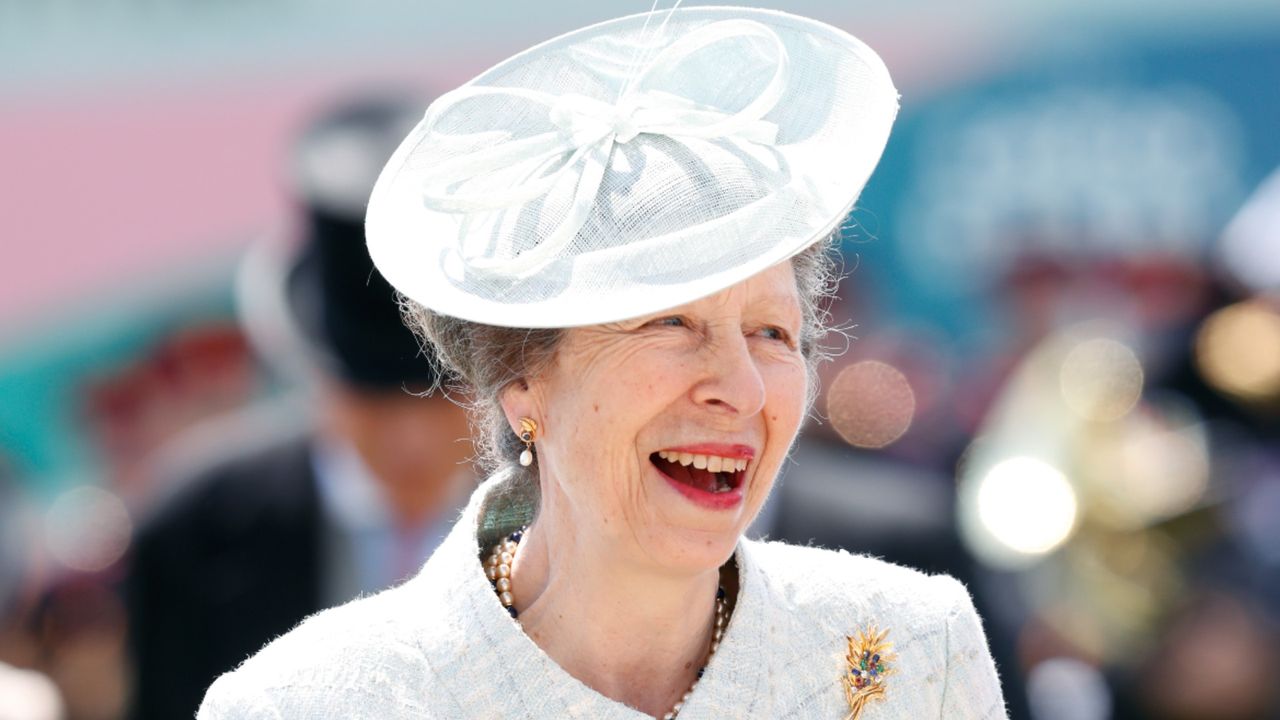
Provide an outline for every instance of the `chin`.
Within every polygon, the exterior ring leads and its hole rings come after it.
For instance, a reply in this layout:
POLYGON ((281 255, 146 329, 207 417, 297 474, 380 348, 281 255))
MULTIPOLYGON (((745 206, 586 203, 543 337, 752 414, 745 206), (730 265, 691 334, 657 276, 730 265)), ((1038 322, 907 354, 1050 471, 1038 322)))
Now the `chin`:
POLYGON ((654 511, 659 519, 650 535, 650 546, 663 564, 684 572, 702 572, 720 567, 731 557, 761 505, 768 488, 755 487, 752 482, 760 478, 743 477, 729 490, 722 489, 713 495, 707 491, 682 487, 668 477, 657 477, 652 480, 661 486, 650 497, 663 504, 654 511))
POLYGON ((673 530, 668 527, 658 531, 651 546, 652 553, 660 564, 676 573, 692 575, 717 569, 731 558, 743 532, 737 529, 718 531, 683 528, 673 530))

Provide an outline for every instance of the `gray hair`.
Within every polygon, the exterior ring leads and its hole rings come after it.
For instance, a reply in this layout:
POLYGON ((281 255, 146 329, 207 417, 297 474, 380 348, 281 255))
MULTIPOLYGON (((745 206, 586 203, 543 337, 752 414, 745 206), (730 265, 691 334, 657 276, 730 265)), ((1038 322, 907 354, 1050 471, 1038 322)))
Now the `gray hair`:
MULTIPOLYGON (((508 426, 500 402, 502 392, 512 383, 541 374, 554 360, 565 329, 526 329, 492 326, 437 314, 401 294, 400 303, 405 323, 431 351, 442 366, 440 376, 456 378, 456 387, 441 383, 440 391, 460 393, 470 414, 479 469, 487 474, 508 467, 536 485, 536 465, 524 469, 515 462, 524 445, 508 426)), ((834 297, 838 280, 834 254, 835 234, 806 248, 791 259, 802 308, 802 326, 799 342, 809 373, 809 405, 816 396, 816 367, 830 355, 822 343, 830 328, 830 302, 834 297)))

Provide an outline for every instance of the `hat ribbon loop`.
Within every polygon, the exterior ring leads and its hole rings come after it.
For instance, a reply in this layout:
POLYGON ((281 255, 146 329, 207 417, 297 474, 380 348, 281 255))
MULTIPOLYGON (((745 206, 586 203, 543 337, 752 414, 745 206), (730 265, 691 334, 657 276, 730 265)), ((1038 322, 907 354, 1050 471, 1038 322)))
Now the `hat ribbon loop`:
POLYGON ((716 139, 727 138, 768 146, 776 144, 778 127, 762 118, 776 106, 785 88, 789 60, 781 39, 763 24, 742 19, 711 23, 681 37, 654 57, 629 87, 640 88, 653 77, 677 73, 681 62, 697 51, 720 41, 754 37, 768 40, 775 49, 774 73, 765 88, 742 109, 730 114, 673 93, 656 90, 627 90, 615 104, 576 94, 557 95, 523 88, 466 86, 440 97, 429 109, 423 125, 431 128, 444 113, 470 98, 494 96, 527 100, 547 107, 548 118, 558 129, 517 140, 507 140, 501 132, 452 137, 482 142, 493 136, 501 141, 434 165, 425 175, 422 190, 423 205, 435 211, 464 214, 498 210, 524 204, 550 193, 560 182, 576 180, 572 203, 564 219, 535 246, 508 258, 467 256, 457 248, 468 268, 524 278, 548 264, 570 242, 585 223, 593 207, 616 144, 626 144, 642 133, 678 138, 716 139), (451 186, 504 170, 509 184, 511 167, 531 168, 530 176, 515 184, 471 193, 449 192, 451 186))

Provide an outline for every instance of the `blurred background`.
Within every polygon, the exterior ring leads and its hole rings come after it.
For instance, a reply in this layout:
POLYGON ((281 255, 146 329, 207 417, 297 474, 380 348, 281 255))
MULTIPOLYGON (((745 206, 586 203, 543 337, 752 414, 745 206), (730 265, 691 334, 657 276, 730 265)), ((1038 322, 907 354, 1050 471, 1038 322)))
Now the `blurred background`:
MULTIPOLYGON (((902 94, 902 112, 882 162, 846 226, 837 359, 826 366, 818 412, 755 532, 859 550, 966 579, 985 618, 1014 719, 1280 718, 1280 223, 1280 5, 1272 0, 978 0, 968 3, 783 0, 759 4, 815 17, 850 31, 881 53, 902 94)), ((144 0, 0 0, 0 664, 0 695, 25 698, 15 717, 126 718, 138 681, 127 640, 147 618, 127 611, 123 592, 139 524, 174 484, 172 467, 207 449, 209 427, 267 406, 304 425, 312 386, 285 361, 268 362, 244 318, 245 252, 271 238, 286 244, 299 209, 295 141, 314 119, 350 97, 397 94, 418 107, 526 46, 592 22, 649 8, 623 0, 461 3, 144 0)))

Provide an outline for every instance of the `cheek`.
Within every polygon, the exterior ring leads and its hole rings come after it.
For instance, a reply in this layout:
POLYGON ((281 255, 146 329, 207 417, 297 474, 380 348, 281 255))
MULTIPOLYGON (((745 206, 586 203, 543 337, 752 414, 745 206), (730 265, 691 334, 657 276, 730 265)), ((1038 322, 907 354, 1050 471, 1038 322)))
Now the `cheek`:
POLYGON ((771 450, 776 449, 784 453, 796 435, 803 420, 808 387, 807 373, 803 365, 788 365, 772 368, 765 376, 766 393, 765 418, 770 437, 771 450))
POLYGON ((559 466, 568 474, 585 467, 601 468, 608 467, 617 472, 635 457, 636 439, 644 426, 671 401, 666 395, 670 381, 651 369, 660 363, 629 362, 622 365, 601 363, 581 368, 575 373, 563 372, 548 389, 545 419, 549 435, 560 435, 553 440, 559 466))
POLYGON ((572 401, 563 405, 563 410, 574 412, 576 422, 591 424, 590 433, 605 434, 624 432, 644 424, 679 394, 679 380, 683 375, 682 363, 671 360, 669 355, 638 352, 630 355, 625 361, 607 365, 603 363, 592 367, 590 371, 562 378, 556 391, 562 397, 571 397, 572 401))

